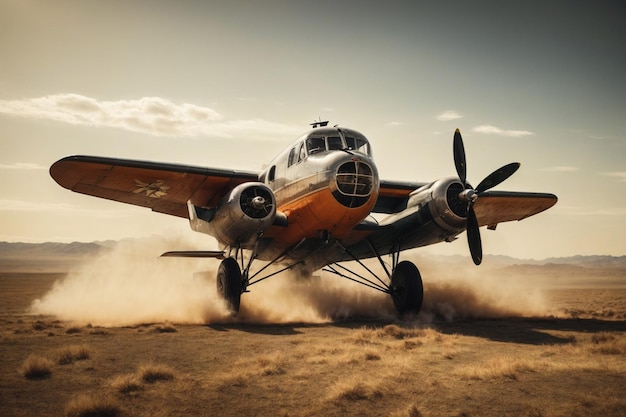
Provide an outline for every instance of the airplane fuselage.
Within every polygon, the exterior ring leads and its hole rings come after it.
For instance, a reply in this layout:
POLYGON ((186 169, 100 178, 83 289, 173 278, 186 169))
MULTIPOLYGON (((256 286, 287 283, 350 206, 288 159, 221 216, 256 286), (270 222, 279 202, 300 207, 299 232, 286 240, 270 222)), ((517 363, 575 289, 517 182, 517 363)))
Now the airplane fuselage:
POLYGON ((372 157, 369 143, 363 135, 351 129, 335 128, 317 128, 307 133, 273 160, 259 179, 270 187, 274 193, 278 212, 284 213, 289 220, 286 227, 271 227, 264 232, 263 240, 271 245, 263 245, 259 254, 259 258, 267 258, 290 247, 295 247, 291 257, 296 257, 297 247, 307 248, 304 253, 311 252, 314 248, 321 249, 333 241, 341 240, 369 215, 377 200, 380 182, 378 172, 372 157))

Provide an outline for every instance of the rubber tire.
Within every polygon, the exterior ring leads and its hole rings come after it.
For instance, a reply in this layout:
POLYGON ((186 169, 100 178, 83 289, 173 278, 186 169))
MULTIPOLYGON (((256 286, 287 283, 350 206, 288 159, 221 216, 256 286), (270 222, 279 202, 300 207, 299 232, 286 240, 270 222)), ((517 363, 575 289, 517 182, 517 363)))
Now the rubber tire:
POLYGON ((217 294, 225 300, 232 315, 236 315, 239 310, 242 291, 242 277, 241 270, 237 262, 234 258, 226 258, 221 262, 217 272, 217 294))
POLYGON ((402 261, 397 265, 392 274, 391 283, 391 295, 397 311, 402 314, 409 312, 417 314, 421 309, 423 302, 423 286, 421 276, 417 267, 411 261, 402 261))

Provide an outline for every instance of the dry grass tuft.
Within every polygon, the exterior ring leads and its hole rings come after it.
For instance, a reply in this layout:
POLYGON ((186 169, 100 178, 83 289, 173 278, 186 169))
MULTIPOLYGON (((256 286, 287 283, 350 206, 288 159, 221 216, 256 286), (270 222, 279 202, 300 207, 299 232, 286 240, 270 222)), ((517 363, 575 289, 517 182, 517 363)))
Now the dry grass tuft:
POLYGON ((405 350, 411 350, 423 345, 423 342, 422 342, 418 340, 409 339, 404 341, 403 348, 405 350))
POLYGON ((138 392, 141 388, 141 378, 136 374, 133 373, 129 374, 118 375, 111 380, 111 387, 121 394, 132 394, 138 392))
POLYGON ((331 387, 329 396, 332 401, 337 402, 342 402, 346 401, 349 402, 376 399, 383 397, 383 391, 377 386, 358 379, 351 380, 340 382, 331 387))
POLYGON ((49 377, 52 372, 52 369, 55 363, 51 360, 42 356, 31 354, 22 364, 18 370, 19 373, 28 379, 41 379, 49 377))
POLYGON ((71 345, 56 349, 56 351, 52 354, 56 358, 56 362, 60 365, 64 365, 73 363, 74 361, 85 360, 89 359, 91 355, 91 349, 86 345, 71 345))
POLYGON ((377 344, 382 340, 388 339, 397 340, 402 340, 416 338, 430 337, 434 335, 438 335, 441 341, 441 335, 430 329, 406 328, 393 324, 384 326, 383 328, 371 328, 363 327, 356 331, 350 338, 357 344, 367 345, 372 344, 377 344))
POLYGON ((459 371, 459 376, 466 379, 475 380, 483 380, 503 378, 508 378, 514 380, 518 380, 518 374, 522 372, 535 372, 540 364, 525 360, 509 357, 499 357, 491 360, 484 364, 480 364, 466 367, 459 371))
POLYGON ((161 381, 174 380, 174 372, 172 368, 166 365, 162 364, 150 363, 140 365, 137 372, 139 377, 143 382, 150 383, 161 381))
POLYGON ((594 334, 591 339, 594 344, 600 344, 610 342, 612 342, 616 340, 616 338, 614 334, 609 332, 599 332, 601 333, 594 334))
POLYGON ((121 415, 121 410, 118 404, 114 400, 107 398, 95 398, 84 394, 73 399, 66 405, 64 417, 116 417, 121 415))
POLYGON ((601 332, 592 336, 592 345, 589 350, 593 353, 596 353, 608 355, 619 355, 626 354, 626 336, 621 335, 618 337, 615 333, 605 332, 601 332))
POLYGON ((265 376, 276 375, 282 375, 286 373, 287 360, 285 356, 281 354, 275 354, 271 355, 264 355, 257 358, 255 362, 260 374, 265 376))
POLYGON ((399 326, 391 324, 393 325, 387 325, 385 326, 377 332, 378 337, 389 337, 400 340, 409 338, 420 337, 425 335, 424 329, 407 328, 403 328, 399 326))
POLYGON ((230 388, 241 388, 246 387, 251 376, 249 373, 243 372, 236 372, 231 374, 225 375, 221 377, 221 381, 217 384, 218 390, 222 391, 226 391, 230 392, 230 388))
POLYGON ((64 332, 69 335, 72 334, 76 334, 81 332, 81 329, 78 327, 70 327, 64 332))

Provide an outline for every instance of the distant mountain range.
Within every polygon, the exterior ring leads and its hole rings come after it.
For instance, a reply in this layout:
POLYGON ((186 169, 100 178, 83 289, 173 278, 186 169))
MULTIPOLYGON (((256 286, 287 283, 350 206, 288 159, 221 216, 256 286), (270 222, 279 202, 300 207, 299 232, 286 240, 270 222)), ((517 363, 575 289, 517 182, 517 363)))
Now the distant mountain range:
MULTIPOLYGON (((21 260, 31 263, 43 260, 50 262, 55 259, 62 264, 98 255, 110 250, 119 242, 115 241, 99 241, 97 242, 83 242, 61 243, 56 242, 36 243, 6 242, 0 242, 0 267, 7 262, 21 260)), ((626 268, 626 256, 610 256, 606 255, 584 256, 579 255, 569 257, 549 258, 541 260, 518 259, 500 255, 486 255, 484 262, 494 266, 529 265, 545 266, 554 265, 567 265, 592 268, 626 268)), ((465 262, 468 258, 460 255, 452 256, 439 255, 434 257, 428 256, 432 260, 441 259, 442 262, 465 262)))
POLYGON ((0 242, 0 258, 19 256, 18 257, 58 256, 62 257, 91 256, 99 254, 106 246, 95 242, 85 243, 81 242, 63 243, 54 242, 36 243, 6 242, 0 242))

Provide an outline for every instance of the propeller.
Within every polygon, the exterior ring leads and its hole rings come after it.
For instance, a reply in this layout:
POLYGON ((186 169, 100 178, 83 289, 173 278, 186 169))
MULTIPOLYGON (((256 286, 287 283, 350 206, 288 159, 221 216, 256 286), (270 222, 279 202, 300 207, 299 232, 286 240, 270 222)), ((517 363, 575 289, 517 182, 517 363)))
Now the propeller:
POLYGON ((240 205, 243 212, 250 217, 257 219, 263 218, 271 214, 274 208, 274 200, 270 192, 260 187, 251 186, 243 191, 240 198, 240 205))
POLYGON ((456 171, 459 178, 465 189, 459 195, 460 200, 467 203, 467 211, 466 230, 470 252, 474 263, 479 266, 482 261, 482 246, 479 228, 479 224, 474 211, 473 205, 484 192, 496 186, 504 181, 514 174, 521 165, 517 162, 508 164, 494 171, 481 181, 475 189, 470 186, 466 180, 467 172, 465 151, 461 134, 458 128, 454 134, 453 147, 454 159, 456 171))

